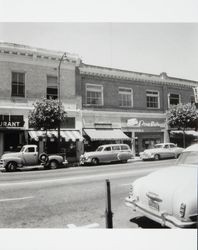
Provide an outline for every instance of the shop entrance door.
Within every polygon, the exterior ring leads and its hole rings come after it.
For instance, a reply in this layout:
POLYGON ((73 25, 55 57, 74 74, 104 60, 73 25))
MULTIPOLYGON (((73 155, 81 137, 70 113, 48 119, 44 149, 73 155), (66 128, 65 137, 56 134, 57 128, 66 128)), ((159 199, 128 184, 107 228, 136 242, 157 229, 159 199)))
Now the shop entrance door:
POLYGON ((4 151, 17 151, 17 147, 19 146, 19 132, 13 131, 11 131, 7 132, 7 130, 4 134, 4 151))

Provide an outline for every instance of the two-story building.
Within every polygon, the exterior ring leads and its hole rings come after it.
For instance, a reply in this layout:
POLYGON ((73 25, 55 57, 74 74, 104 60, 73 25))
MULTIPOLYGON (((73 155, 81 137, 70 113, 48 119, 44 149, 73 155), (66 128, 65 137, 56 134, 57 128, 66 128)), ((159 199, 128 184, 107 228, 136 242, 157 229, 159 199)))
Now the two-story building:
POLYGON ((82 95, 82 123, 83 130, 86 140, 85 148, 94 148, 103 143, 110 141, 124 141, 132 145, 133 150, 137 153, 147 148, 151 147, 156 143, 167 142, 169 139, 168 129, 166 123, 166 112, 170 105, 181 103, 186 103, 193 102, 194 99, 192 86, 198 86, 198 82, 170 77, 164 72, 159 75, 148 74, 90 65, 82 64, 79 69, 80 79, 79 83, 80 87, 79 90, 82 95), (130 140, 125 137, 126 134, 130 140))
MULTIPOLYGON (((78 144, 77 151, 80 154, 82 138, 81 133, 82 128, 81 117, 81 98, 76 95, 76 69, 80 63, 80 58, 76 55, 67 53, 67 58, 61 63, 60 86, 58 82, 58 66, 63 52, 52 51, 15 44, 5 43, 0 43, 0 155, 6 151, 15 150, 19 145, 30 142, 37 142, 41 139, 45 140, 44 135, 42 131, 35 131, 29 127, 28 118, 29 111, 33 108, 33 103, 42 98, 48 98, 56 99, 60 90, 60 98, 67 113, 67 119, 61 126, 61 135, 62 141, 66 143, 71 149, 78 144)), ((55 150, 57 141, 57 131, 48 131, 48 148, 51 153, 55 150)))

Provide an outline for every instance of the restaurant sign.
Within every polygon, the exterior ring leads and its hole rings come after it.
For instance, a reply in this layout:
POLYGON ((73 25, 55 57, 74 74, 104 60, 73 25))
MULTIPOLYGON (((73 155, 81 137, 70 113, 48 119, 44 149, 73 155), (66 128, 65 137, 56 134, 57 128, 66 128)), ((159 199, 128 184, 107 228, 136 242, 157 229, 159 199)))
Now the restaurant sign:
POLYGON ((0 115, 0 127, 6 127, 4 128, 15 127, 23 127, 24 123, 23 116, 21 115, 0 115))
POLYGON ((136 118, 131 118, 133 119, 128 119, 127 122, 127 126, 130 127, 139 127, 137 128, 144 127, 159 127, 164 128, 165 126, 165 122, 153 121, 149 121, 139 120, 136 118))

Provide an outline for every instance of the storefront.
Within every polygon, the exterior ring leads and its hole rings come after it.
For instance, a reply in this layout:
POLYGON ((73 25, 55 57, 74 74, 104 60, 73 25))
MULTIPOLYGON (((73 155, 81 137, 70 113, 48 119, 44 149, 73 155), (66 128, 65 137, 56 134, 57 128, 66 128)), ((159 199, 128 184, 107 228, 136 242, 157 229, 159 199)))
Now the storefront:
POLYGON ((1 113, 0 118, 0 154, 1 156, 4 152, 11 151, 16 151, 20 150, 20 146, 24 144, 25 140, 24 127, 24 119, 23 115, 2 115, 1 113))
POLYGON ((168 135, 168 131, 166 130, 166 126, 165 119, 163 118, 155 118, 155 120, 151 118, 131 118, 126 121, 126 127, 121 128, 128 136, 132 138, 132 147, 135 154, 137 155, 146 149, 152 148, 156 143, 160 143, 169 141, 168 135))

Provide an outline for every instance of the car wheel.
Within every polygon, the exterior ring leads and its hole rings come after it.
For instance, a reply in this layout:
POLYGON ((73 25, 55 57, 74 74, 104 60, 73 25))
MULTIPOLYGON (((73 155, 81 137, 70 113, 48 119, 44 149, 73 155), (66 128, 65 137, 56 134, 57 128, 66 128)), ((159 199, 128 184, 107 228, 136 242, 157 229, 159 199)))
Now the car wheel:
POLYGON ((92 164, 94 165, 98 165, 99 164, 99 160, 97 158, 93 158, 91 161, 92 164))
POLYGON ((16 170, 17 166, 16 162, 9 162, 6 167, 7 168, 5 168, 7 172, 12 172, 16 170))
POLYGON ((160 155, 158 154, 157 153, 154 157, 155 160, 160 160, 160 155))
POLYGON ((121 160, 121 163, 127 163, 127 160, 121 160))
POLYGON ((52 160, 49 164, 49 168, 51 169, 55 169, 58 168, 59 165, 57 161, 56 160, 52 160))
POLYGON ((39 156, 39 160, 43 163, 47 163, 49 159, 48 155, 45 153, 41 153, 39 156))

